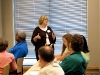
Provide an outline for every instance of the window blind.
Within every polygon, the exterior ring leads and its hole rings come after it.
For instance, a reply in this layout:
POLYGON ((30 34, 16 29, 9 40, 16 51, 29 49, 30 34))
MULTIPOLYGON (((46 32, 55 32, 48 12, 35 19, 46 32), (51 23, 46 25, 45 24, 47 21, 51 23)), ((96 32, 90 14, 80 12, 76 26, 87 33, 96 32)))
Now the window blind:
POLYGON ((48 26, 50 26, 54 32, 56 36, 57 40, 56 39, 55 50, 55 54, 61 53, 62 49, 62 45, 63 41, 62 40, 62 36, 67 33, 76 34, 76 33, 79 34, 84 35, 87 39, 87 0, 16 0, 12 1, 14 2, 14 28, 15 32, 18 30, 24 30, 26 32, 27 36, 26 40, 28 44, 29 53, 28 54, 26 58, 36 58, 35 56, 34 47, 31 42, 31 39, 32 33, 35 27, 39 26, 38 21, 39 17, 44 14, 48 16, 49 17, 49 21, 48 26))

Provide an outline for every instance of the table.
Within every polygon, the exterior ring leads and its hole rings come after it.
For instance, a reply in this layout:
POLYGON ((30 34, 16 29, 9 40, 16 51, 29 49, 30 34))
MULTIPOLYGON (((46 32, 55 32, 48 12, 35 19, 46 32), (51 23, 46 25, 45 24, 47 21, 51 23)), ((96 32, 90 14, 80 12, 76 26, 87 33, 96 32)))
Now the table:
POLYGON ((33 70, 34 71, 40 72, 39 71, 41 68, 39 64, 39 61, 37 61, 30 69, 23 74, 24 75, 32 75, 30 74, 33 70))

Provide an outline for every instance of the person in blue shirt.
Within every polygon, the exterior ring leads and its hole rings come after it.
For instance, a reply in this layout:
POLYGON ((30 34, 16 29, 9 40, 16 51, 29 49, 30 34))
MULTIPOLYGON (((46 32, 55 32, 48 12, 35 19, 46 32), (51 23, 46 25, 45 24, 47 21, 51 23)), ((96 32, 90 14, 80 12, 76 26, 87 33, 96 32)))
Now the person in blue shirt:
POLYGON ((16 62, 17 60, 17 59, 22 57, 26 57, 26 56, 28 53, 28 47, 26 41, 26 35, 25 31, 21 30, 20 30, 16 33, 15 38, 17 42, 17 44, 8 51, 8 52, 13 54, 15 58, 16 62))

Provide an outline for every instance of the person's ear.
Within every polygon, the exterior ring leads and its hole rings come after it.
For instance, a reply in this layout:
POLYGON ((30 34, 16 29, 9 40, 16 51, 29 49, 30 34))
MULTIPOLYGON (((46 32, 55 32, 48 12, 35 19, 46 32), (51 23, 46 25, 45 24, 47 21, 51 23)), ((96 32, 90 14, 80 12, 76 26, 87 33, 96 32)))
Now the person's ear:
POLYGON ((41 60, 41 56, 39 55, 38 54, 39 60, 41 60))
POLYGON ((40 55, 37 56, 40 58, 40 55))
POLYGON ((71 43, 69 43, 69 51, 71 48, 71 43))

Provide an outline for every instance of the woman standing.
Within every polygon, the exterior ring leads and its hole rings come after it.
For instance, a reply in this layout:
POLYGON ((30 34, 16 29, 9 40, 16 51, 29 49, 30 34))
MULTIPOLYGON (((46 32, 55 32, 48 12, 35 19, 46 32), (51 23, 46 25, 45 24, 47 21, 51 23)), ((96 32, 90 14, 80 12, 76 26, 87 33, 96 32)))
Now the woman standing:
POLYGON ((38 21, 39 25, 39 26, 36 27, 33 32, 31 39, 32 44, 35 46, 36 59, 39 60, 38 55, 38 50, 41 46, 48 45, 54 48, 54 45, 56 41, 56 37, 52 29, 48 26, 47 25, 48 21, 48 17, 46 15, 42 15, 39 19, 38 21))

